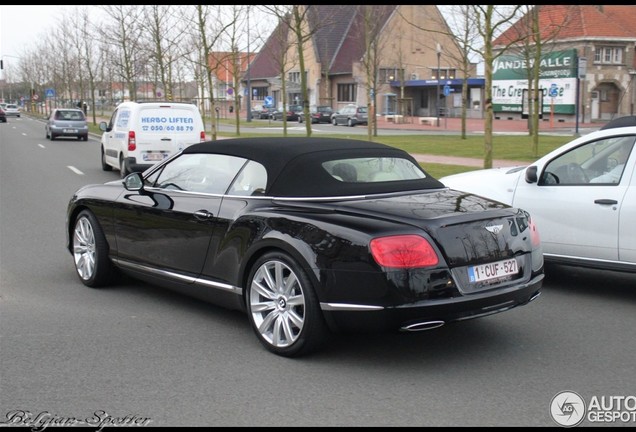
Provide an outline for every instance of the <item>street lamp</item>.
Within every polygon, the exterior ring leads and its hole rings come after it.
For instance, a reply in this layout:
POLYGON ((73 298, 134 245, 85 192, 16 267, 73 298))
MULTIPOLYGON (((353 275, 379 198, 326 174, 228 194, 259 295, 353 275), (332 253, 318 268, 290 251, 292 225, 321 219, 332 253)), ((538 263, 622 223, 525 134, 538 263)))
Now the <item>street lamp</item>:
POLYGON ((440 66, 441 50, 441 46, 438 42, 436 45, 437 57, 437 85, 436 102, 436 106, 437 114, 436 112, 437 123, 437 127, 440 127, 440 117, 439 119, 440 113, 440 66))

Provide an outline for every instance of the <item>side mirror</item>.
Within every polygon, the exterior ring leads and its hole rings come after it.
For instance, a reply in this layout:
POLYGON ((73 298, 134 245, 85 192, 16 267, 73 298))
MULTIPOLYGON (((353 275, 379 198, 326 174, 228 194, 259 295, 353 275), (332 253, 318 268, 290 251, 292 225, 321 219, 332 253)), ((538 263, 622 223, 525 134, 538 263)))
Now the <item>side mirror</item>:
POLYGON ((108 131, 108 126, 106 122, 105 121, 101 121, 99 124, 99 129, 102 131, 108 131))
POLYGON ((143 179, 141 173, 135 172, 126 176, 123 182, 126 190, 131 191, 141 191, 143 188, 143 179))
POLYGON ((538 172, 537 166, 531 166, 526 169, 525 176, 525 181, 528 183, 535 183, 538 181, 537 170, 538 172))

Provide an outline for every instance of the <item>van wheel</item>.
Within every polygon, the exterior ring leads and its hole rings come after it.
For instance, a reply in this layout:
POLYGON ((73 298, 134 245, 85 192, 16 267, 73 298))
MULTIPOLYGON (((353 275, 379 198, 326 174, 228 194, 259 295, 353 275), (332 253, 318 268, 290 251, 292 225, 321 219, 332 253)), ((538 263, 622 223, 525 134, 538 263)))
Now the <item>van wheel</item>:
POLYGON ((120 162, 120 176, 121 178, 125 178, 130 173, 126 168, 123 156, 124 155, 120 155, 119 164, 120 162))
POLYGON ((101 149, 101 162, 102 170, 105 171, 111 171, 112 169, 112 167, 106 163, 104 151, 103 146, 101 149))

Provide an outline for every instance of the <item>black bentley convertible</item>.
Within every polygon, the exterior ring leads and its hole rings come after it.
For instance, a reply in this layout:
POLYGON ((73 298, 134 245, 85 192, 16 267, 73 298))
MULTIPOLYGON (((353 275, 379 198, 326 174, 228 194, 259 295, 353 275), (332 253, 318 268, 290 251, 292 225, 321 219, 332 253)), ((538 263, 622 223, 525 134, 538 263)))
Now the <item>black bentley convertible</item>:
POLYGON ((157 285, 168 287, 225 307, 245 311, 260 342, 273 353, 291 358, 319 349, 332 331, 427 330, 449 322, 485 316, 526 304, 539 295, 544 275, 540 238, 528 212, 467 193, 452 190, 430 177, 408 153, 393 147, 361 140, 285 137, 224 139, 192 145, 143 173, 132 173, 122 180, 83 187, 74 194, 67 209, 67 248, 71 252, 80 281, 91 288, 115 283, 121 272, 157 285))

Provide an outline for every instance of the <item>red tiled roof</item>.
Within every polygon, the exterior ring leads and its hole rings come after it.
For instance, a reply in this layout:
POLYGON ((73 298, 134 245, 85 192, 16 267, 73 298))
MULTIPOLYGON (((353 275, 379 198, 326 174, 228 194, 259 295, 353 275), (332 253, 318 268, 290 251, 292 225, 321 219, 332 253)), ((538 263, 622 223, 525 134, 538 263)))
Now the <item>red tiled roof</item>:
MULTIPOLYGON (((538 5, 539 25, 542 41, 556 40, 578 39, 595 37, 618 38, 636 38, 636 6, 604 5, 585 6, 575 5, 538 5)), ((496 46, 508 44, 520 36, 528 33, 526 19, 524 16, 492 42, 496 46)))

